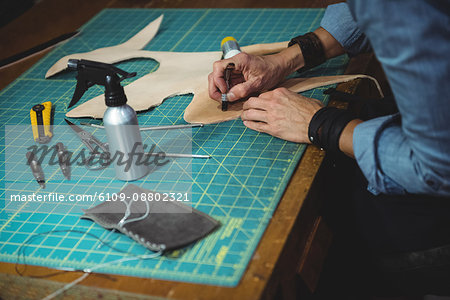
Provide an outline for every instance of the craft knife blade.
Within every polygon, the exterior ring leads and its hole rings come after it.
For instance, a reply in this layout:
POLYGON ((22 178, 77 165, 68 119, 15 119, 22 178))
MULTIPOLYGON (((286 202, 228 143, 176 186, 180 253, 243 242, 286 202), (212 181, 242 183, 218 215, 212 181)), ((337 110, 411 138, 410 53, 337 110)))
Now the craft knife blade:
POLYGON ((26 157, 32 171, 32 173, 36 180, 38 182, 42 189, 45 189, 45 179, 43 170, 39 162, 33 152, 27 152, 26 157))
POLYGON ((59 165, 64 176, 69 180, 71 179, 70 161, 70 157, 69 153, 65 150, 64 144, 60 142, 55 145, 56 147, 59 165))

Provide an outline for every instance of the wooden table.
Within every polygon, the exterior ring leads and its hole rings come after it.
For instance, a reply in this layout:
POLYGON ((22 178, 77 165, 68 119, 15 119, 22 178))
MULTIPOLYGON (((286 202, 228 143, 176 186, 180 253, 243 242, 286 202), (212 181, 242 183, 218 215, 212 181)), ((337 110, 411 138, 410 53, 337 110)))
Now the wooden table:
MULTIPOLYGON (((83 298, 96 298, 108 295, 114 290, 155 296, 164 298, 187 299, 295 299, 307 290, 313 291, 316 287, 324 259, 331 240, 330 232, 319 215, 322 182, 320 169, 324 158, 324 152, 315 147, 309 146, 298 166, 250 263, 239 285, 233 288, 112 275, 107 277, 93 274, 81 283, 86 286, 106 289, 88 294, 83 294, 83 298)), ((17 19, 0 29, 0 59, 4 58, 32 47, 64 33, 74 31, 104 8, 119 7, 150 8, 221 8, 302 7, 323 7, 328 4, 341 1, 287 0, 246 0, 228 0, 218 1, 196 0, 189 1, 175 0, 96 0, 92 1, 60 0, 43 0, 17 19)), ((33 57, 0 71, 0 90, 44 56, 48 50, 33 57)), ((352 60, 346 73, 367 72, 371 65, 371 56, 364 56, 352 60)), ((17 276, 13 264, 0 263, 0 273, 8 279, 11 285, 23 283, 23 279, 17 276)), ((46 279, 59 282, 69 282, 79 277, 80 273, 66 272, 46 279)), ((48 280, 32 281, 40 285, 29 296, 41 297, 47 295, 43 288, 48 280)), ((52 270, 42 267, 29 266, 27 270, 31 273, 48 274, 52 270)), ((339 87, 352 93, 361 87, 357 84, 351 83, 339 87)), ((0 292, 0 297, 11 296, 14 291, 6 291, 0 292)), ((70 291, 76 295, 76 289, 87 289, 78 285, 70 291)), ((33 289, 33 284, 27 288, 33 289)), ((332 105, 338 104, 332 101, 332 105)))

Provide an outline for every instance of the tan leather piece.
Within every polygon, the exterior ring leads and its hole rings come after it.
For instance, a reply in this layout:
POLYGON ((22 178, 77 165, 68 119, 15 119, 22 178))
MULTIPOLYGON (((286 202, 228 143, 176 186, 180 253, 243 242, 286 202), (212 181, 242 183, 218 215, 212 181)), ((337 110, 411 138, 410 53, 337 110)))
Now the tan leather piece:
MULTIPOLYGON (((211 123, 217 123, 238 118, 242 112, 243 101, 240 101, 232 103, 230 102, 228 106, 228 110, 224 112, 221 109, 221 104, 208 96, 207 88, 204 87, 199 93, 195 94, 193 99, 185 111, 184 118, 187 123, 202 123, 206 124, 211 123)), ((284 87, 294 92, 303 92, 315 88, 328 85, 345 82, 361 78, 366 78, 372 80, 376 85, 381 96, 383 96, 381 89, 377 81, 372 77, 365 75, 338 75, 336 76, 327 76, 307 78, 295 78, 287 80, 279 84, 279 87, 284 87)))
MULTIPOLYGON (((184 118, 189 123, 216 123, 238 118, 242 111, 242 101, 230 104, 228 111, 222 113, 220 103, 210 98, 207 91, 208 75, 212 70, 213 63, 221 57, 221 51, 209 52, 169 52, 141 50, 156 34, 164 17, 160 16, 127 41, 116 46, 100 48, 90 52, 73 54, 63 57, 48 70, 46 77, 47 78, 67 68, 68 59, 85 59, 98 61, 106 63, 115 63, 134 58, 149 58, 159 62, 159 67, 155 72, 147 74, 124 87, 129 105, 137 111, 145 110, 159 105, 166 99, 173 96, 185 94, 194 94, 194 98, 185 111, 184 118)), ((286 87, 295 92, 299 92, 321 86, 352 80, 356 78, 372 78, 365 75, 342 75, 311 78, 298 78, 288 80, 280 85, 286 87)), ((102 94, 76 107, 65 115, 73 118, 84 117, 102 118, 106 107, 103 94, 102 94)), ((250 54, 261 55, 276 53, 287 47, 288 42, 283 42, 264 44, 258 44, 242 47, 242 51, 250 54)))
MULTIPOLYGON (((58 61, 47 71, 46 78, 50 77, 67 68, 68 59, 82 59, 93 60, 108 63, 115 63, 134 58, 146 58, 153 59, 159 62, 160 66, 155 72, 147 74, 124 87, 128 102, 136 111, 142 111, 160 105, 165 99, 176 95, 189 94, 199 94, 201 89, 197 88, 207 82, 207 76, 211 72, 213 62, 221 58, 221 51, 211 52, 165 52, 140 50, 155 36, 164 16, 157 18, 129 40, 116 46, 101 48, 85 53, 78 53, 65 56, 58 61)), ((76 107, 67 113, 66 117, 85 117, 102 118, 106 107, 104 103, 104 96, 100 95, 76 107)), ((259 44, 243 47, 243 51, 254 54, 263 54, 276 53, 287 47, 287 41, 269 44, 259 44)))
POLYGON ((163 14, 159 17, 151 22, 135 35, 124 43, 109 47, 100 48, 90 52, 73 54, 65 56, 56 62, 46 73, 45 78, 48 78, 68 68, 67 65, 69 59, 82 59, 100 61, 106 63, 115 63, 136 57, 135 51, 129 51, 132 50, 140 50, 153 39, 157 32, 163 19, 163 14))
MULTIPOLYGON (((189 94, 202 94, 202 90, 207 89, 207 81, 208 75, 212 70, 213 62, 221 58, 222 53, 218 51, 214 52, 166 52, 135 50, 128 50, 121 53, 125 59, 136 58, 152 58, 160 63, 159 67, 155 72, 147 74, 124 87, 125 93, 128 100, 128 104, 137 111, 145 110, 160 105, 165 99, 176 95, 189 94)), ((67 113, 66 116, 75 118, 80 117, 85 117, 102 118, 107 106, 104 103, 104 95, 100 95, 76 107, 67 113)), ((287 42, 282 43, 264 44, 258 44, 247 47, 242 47, 242 50, 251 53, 258 53, 265 54, 279 52, 287 46, 287 42)), ((101 57, 92 60, 104 61, 101 57)), ((66 59, 78 57, 67 56, 66 59)))

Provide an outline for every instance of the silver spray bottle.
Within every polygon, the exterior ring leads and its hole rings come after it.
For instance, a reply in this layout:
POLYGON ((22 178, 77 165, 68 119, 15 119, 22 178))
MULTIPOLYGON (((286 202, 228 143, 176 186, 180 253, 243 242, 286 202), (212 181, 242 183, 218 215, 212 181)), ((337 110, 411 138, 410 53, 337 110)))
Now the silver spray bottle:
POLYGON ((124 90, 120 83, 123 79, 133 77, 137 73, 128 73, 112 65, 88 60, 74 60, 70 59, 68 64, 69 68, 78 70, 77 85, 74 95, 69 107, 73 105, 79 100, 86 89, 95 84, 97 84, 105 86, 105 103, 107 107, 103 117, 103 121, 107 136, 111 161, 114 166, 117 179, 127 181, 131 181, 136 180, 148 174, 150 169, 146 161, 144 154, 144 150, 136 113, 133 108, 126 104, 127 100, 124 90))
POLYGON ((143 144, 136 114, 133 108, 126 104, 127 100, 122 86, 115 86, 109 83, 115 81, 109 76, 107 76, 105 94, 105 99, 107 107, 103 117, 103 121, 108 139, 110 155, 113 160, 116 176, 119 180, 129 181, 136 180, 146 175, 149 171, 149 166, 145 164, 143 144))

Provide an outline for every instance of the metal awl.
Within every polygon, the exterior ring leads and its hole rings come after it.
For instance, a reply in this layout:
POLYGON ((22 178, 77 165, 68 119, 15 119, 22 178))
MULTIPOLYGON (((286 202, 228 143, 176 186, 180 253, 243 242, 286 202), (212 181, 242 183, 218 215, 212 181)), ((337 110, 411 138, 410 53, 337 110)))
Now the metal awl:
POLYGON ((27 152, 26 156, 29 164, 32 171, 32 173, 36 180, 39 184, 42 189, 46 188, 45 187, 45 179, 43 170, 41 166, 34 153, 32 152, 27 152))
MULTIPOLYGON (((231 88, 231 79, 232 71, 233 71, 235 67, 234 63, 229 63, 226 68, 225 70, 225 74, 224 75, 228 93, 231 88)), ((226 92, 225 94, 222 94, 222 99, 221 97, 222 103, 222 111, 227 111, 228 107, 228 100, 226 92)))
POLYGON ((61 170, 64 176, 65 176, 69 181, 71 177, 70 160, 70 156, 68 152, 66 150, 63 144, 63 143, 60 142, 55 145, 57 150, 58 162, 61 170))

